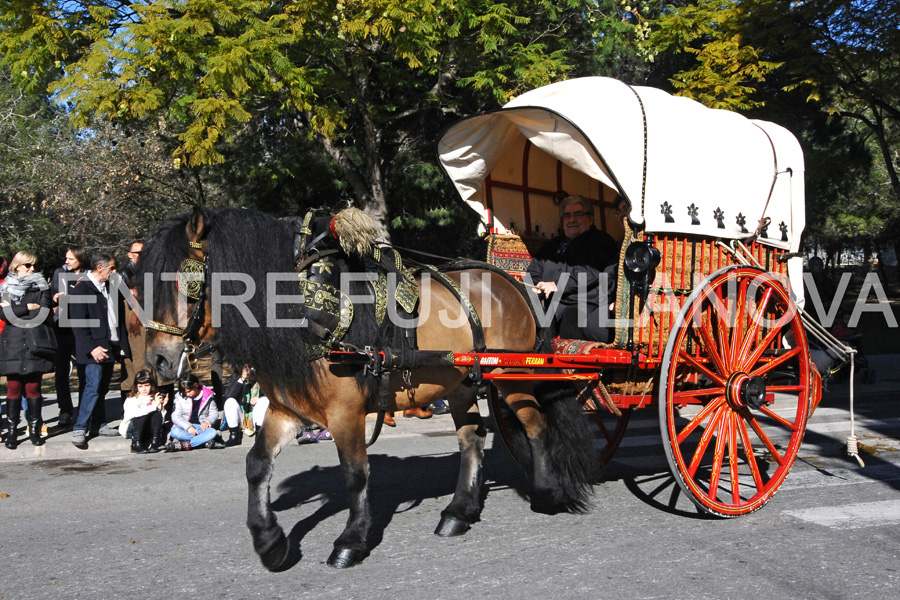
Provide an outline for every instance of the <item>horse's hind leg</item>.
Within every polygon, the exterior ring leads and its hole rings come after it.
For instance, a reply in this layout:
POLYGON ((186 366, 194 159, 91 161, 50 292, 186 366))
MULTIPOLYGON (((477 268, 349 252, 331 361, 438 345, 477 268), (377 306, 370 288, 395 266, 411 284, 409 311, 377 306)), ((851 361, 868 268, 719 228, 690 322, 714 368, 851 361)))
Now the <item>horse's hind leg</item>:
POLYGON ((288 555, 289 548, 287 539, 282 528, 278 524, 271 507, 269 485, 273 470, 275 456, 279 453, 283 444, 292 439, 300 424, 298 420, 270 405, 262 428, 246 458, 246 476, 248 483, 248 511, 247 524, 252 536, 255 550, 259 555, 264 566, 270 570, 276 570, 283 564, 288 555))
POLYGON ((589 507, 589 497, 592 492, 591 483, 596 475, 592 458, 593 439, 573 390, 564 385, 540 382, 531 389, 523 387, 521 382, 504 382, 501 391, 523 427, 530 450, 530 474, 533 486, 532 509, 542 512, 556 512, 560 511, 583 512, 589 507))
POLYGON ((476 400, 477 390, 472 387, 460 385, 447 396, 456 429, 460 452, 461 463, 456 489, 450 504, 441 512, 441 519, 434 533, 440 536, 455 536, 464 534, 469 529, 471 524, 479 520, 481 509, 481 491, 483 480, 483 461, 486 430, 478 409, 476 400))

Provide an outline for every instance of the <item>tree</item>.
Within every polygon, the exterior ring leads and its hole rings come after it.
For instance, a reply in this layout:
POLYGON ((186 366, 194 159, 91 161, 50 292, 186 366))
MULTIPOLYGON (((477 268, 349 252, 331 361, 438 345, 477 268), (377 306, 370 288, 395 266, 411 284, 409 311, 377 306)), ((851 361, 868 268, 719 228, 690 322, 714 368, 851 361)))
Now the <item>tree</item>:
POLYGON ((43 268, 50 268, 60 257, 62 246, 83 245, 90 250, 118 251, 132 239, 142 239, 166 212, 185 208, 198 201, 202 191, 188 169, 176 169, 164 140, 151 135, 139 133, 128 136, 108 123, 98 123, 94 130, 77 132, 71 127, 67 115, 45 97, 27 94, 12 84, 8 73, 0 72, 0 229, 0 256, 8 257, 20 250, 27 250, 37 255, 43 268))
POLYGON ((223 162, 223 146, 265 130, 305 134, 320 144, 340 170, 350 195, 382 224, 387 222, 386 192, 393 163, 404 153, 429 146, 446 116, 506 100, 510 95, 562 78, 571 67, 566 50, 582 42, 584 16, 595 8, 591 0, 518 0, 502 3, 486 0, 403 0, 272 2, 253 0, 153 0, 126 2, 107 0, 56 0, 40 3, 12 0, 0 19, 0 47, 17 81, 31 89, 39 89, 42 81, 51 80, 49 90, 70 107, 76 127, 87 127, 100 117, 135 128, 163 127, 177 136, 176 158, 191 168, 223 162))
MULTIPOLYGON (((864 174, 859 171, 855 162, 836 166, 857 174, 857 181, 826 189, 834 234, 853 240, 861 230, 884 242, 888 237, 900 251, 900 238, 898 234, 900 199, 900 42, 900 0, 822 0, 818 1, 774 0, 701 0, 680 2, 670 6, 655 23, 655 32, 651 39, 655 46, 672 50, 682 48, 696 56, 696 61, 674 77, 673 84, 687 94, 713 106, 736 109, 753 109, 775 121, 781 120, 777 108, 793 102, 796 94, 813 106, 807 112, 807 123, 830 119, 841 132, 836 139, 850 141, 851 147, 863 147, 875 161, 864 174)), ((808 173, 828 181, 834 177, 814 163, 808 173)), ((829 144, 820 138, 809 140, 820 149, 829 144)), ((815 211, 814 218, 830 213, 815 211)))

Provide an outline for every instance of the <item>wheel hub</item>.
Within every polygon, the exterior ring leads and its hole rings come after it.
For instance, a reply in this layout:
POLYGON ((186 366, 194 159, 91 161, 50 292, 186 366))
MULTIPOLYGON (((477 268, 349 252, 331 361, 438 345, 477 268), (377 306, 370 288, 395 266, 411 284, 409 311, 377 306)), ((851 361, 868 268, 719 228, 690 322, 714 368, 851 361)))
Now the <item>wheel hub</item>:
POLYGON ((756 376, 752 377, 744 373, 738 373, 734 374, 730 377, 726 386, 726 400, 735 408, 750 407, 758 409, 766 403, 766 386, 765 381, 762 377, 756 376))

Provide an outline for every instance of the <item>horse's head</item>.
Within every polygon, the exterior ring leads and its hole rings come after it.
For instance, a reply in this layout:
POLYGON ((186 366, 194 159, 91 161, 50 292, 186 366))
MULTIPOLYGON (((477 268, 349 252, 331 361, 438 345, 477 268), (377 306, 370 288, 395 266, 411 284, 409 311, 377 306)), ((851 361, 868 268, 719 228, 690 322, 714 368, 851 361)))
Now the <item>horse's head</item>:
POLYGON ((140 297, 144 299, 145 310, 152 305, 151 320, 147 321, 146 361, 163 380, 174 380, 194 366, 198 358, 210 352, 213 346, 211 342, 215 332, 211 322, 208 249, 207 245, 208 217, 196 206, 192 214, 174 218, 161 225, 149 241, 139 264, 141 274, 138 278, 140 297), (147 285, 147 273, 151 284, 147 285))

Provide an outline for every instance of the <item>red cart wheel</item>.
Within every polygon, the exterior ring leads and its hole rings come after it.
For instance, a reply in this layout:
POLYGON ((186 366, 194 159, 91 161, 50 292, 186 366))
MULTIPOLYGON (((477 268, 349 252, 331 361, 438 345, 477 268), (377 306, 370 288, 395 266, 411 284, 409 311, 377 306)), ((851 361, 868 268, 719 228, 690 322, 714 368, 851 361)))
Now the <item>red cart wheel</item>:
POLYGON ((793 465, 805 431, 810 399, 809 353, 805 333, 787 291, 773 276, 757 268, 736 266, 721 270, 708 277, 689 297, 677 317, 669 336, 662 366, 659 409, 664 446, 672 472, 684 493, 704 512, 732 518, 759 509, 775 494, 793 465))
MULTIPOLYGON (((631 409, 621 409, 621 415, 617 416, 602 408, 597 410, 590 402, 584 406, 585 413, 594 431, 594 450, 596 457, 596 466, 600 467, 607 463, 622 441, 631 413, 631 409)), ((514 460, 521 466, 523 462, 520 451, 513 442, 512 428, 517 426, 516 418, 512 411, 493 386, 489 386, 489 407, 491 416, 495 424, 495 432, 500 438, 503 444, 514 460)))

